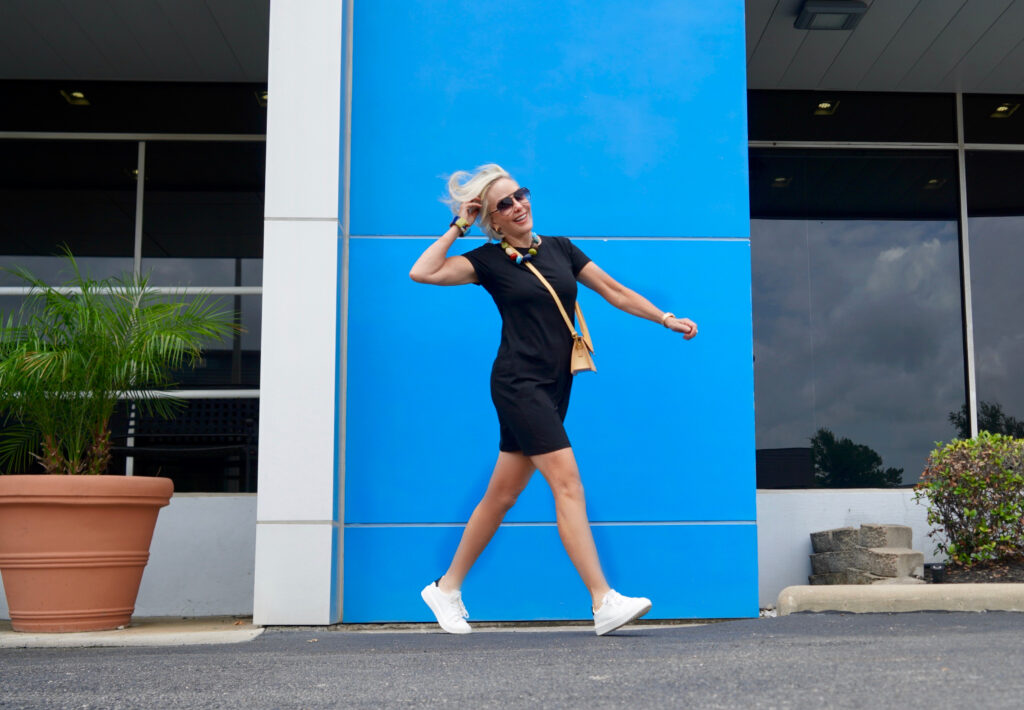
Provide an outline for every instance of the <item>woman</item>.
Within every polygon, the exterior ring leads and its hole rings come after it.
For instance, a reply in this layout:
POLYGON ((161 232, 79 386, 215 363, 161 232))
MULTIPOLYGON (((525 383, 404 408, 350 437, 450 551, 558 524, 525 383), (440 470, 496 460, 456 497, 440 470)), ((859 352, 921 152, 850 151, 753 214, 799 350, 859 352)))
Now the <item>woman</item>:
POLYGON ((531 262, 554 287, 567 313, 573 313, 578 280, 627 313, 659 323, 691 340, 698 333, 695 322, 660 310, 642 296, 616 282, 566 238, 538 237, 534 232, 529 193, 498 165, 488 164, 471 173, 457 171, 448 182, 451 203, 457 215, 445 233, 423 252, 409 272, 413 281, 448 286, 475 283, 483 286, 493 298, 503 319, 501 342, 491 373, 491 391, 500 424, 499 454, 486 493, 471 516, 446 574, 425 587, 421 594, 445 632, 471 633, 460 592, 464 578, 535 471, 539 470, 550 485, 555 501, 558 530, 565 549, 591 595, 596 634, 603 635, 647 613, 651 607, 650 599, 624 597, 610 588, 602 571, 586 513, 584 493, 577 464, 563 425, 568 406, 572 377, 569 367, 573 338, 550 292, 523 262, 531 262), (450 247, 475 221, 496 244, 488 243, 459 256, 447 256, 450 247))

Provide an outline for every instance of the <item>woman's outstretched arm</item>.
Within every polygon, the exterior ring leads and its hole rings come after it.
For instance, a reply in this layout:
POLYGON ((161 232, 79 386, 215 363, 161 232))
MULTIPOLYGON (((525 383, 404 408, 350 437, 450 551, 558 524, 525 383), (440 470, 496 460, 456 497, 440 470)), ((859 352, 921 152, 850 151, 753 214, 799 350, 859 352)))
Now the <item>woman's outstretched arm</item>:
MULTIPOLYGON (((453 225, 421 254, 410 271, 410 278, 416 282, 437 285, 461 285, 476 282, 476 274, 471 262, 463 256, 446 256, 454 241, 461 235, 461 230, 453 225)), ((472 200, 460 206, 459 215, 468 223, 472 223, 479 209, 479 201, 472 200)))
MULTIPOLYGON (((662 324, 665 312, 659 309, 643 296, 619 283, 591 261, 585 265, 578 275, 579 281, 599 294, 612 305, 630 314, 662 324)), ((664 320, 664 325, 672 330, 683 334, 686 341, 697 335, 697 324, 688 318, 669 317, 664 320)))

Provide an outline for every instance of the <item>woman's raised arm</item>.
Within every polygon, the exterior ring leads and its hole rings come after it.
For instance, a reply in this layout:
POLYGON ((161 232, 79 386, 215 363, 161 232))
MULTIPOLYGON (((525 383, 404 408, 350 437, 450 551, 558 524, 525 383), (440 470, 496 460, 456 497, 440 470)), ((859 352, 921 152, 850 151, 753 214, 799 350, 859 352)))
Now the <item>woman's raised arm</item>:
MULTIPOLYGON (((453 224, 448 230, 424 251, 417 260, 410 271, 410 278, 416 282, 437 285, 462 285, 476 282, 476 273, 470 261, 462 256, 447 256, 447 252, 455 241, 462 233, 461 229, 453 224)), ((479 201, 472 200, 460 205, 459 216, 468 224, 472 224, 479 210, 479 201)))

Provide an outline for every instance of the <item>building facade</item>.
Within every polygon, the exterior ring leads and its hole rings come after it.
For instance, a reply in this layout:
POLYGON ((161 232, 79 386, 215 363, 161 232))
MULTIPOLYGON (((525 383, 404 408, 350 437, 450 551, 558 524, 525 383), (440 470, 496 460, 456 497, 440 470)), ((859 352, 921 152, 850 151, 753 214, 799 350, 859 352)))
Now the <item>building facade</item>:
MULTIPOLYGON (((75 18, 88 43, 26 8, 7 18, 27 28, 0 76, 15 104, 0 127, 4 163, 2 260, 59 279, 55 248, 64 242, 99 276, 140 268, 160 287, 216 291, 238 311, 247 331, 232 343, 212 346, 203 369, 181 376, 195 419, 212 423, 214 409, 250 425, 251 440, 223 439, 223 455, 165 460, 135 456, 117 463, 136 475, 170 474, 180 492, 161 518, 139 603, 140 614, 249 613, 268 624, 427 620, 414 591, 441 573, 492 466, 497 434, 486 385, 499 323, 486 294, 476 288, 436 289, 409 282, 408 266, 451 217, 441 202, 444 174, 494 160, 532 188, 538 231, 569 236, 605 269, 661 306, 699 321, 702 335, 688 344, 584 294, 580 298, 595 337, 599 375, 577 378, 568 428, 581 463, 595 535, 613 585, 653 597, 660 618, 749 617, 807 574, 808 531, 864 522, 913 524, 918 548, 930 553, 923 513, 909 492, 933 443, 983 429, 1015 431, 1024 398, 1015 370, 1024 334, 1015 269, 1024 204, 1013 178, 1022 153, 1024 1, 869 4, 854 30, 796 28, 802 2, 622 4, 522 3, 513 11, 458 2, 275 2, 255 9, 242 2, 210 2, 164 14, 105 13, 82 2, 75 18)), ((548 492, 537 476, 466 583, 466 594, 478 619, 584 618, 586 596, 560 546, 548 492), (523 579, 541 584, 546 598, 523 600, 523 579)), ((0 300, 13 309, 25 295, 14 282, 3 282, 0 300)), ((481 244, 474 231, 457 248, 481 244)))

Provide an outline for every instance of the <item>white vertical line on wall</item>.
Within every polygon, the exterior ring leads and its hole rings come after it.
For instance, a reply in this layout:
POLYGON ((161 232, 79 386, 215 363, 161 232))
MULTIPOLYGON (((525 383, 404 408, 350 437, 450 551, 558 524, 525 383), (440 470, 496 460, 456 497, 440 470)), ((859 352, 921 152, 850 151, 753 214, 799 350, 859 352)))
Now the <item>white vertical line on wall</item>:
POLYGON ((141 265, 143 222, 144 191, 146 146, 146 141, 139 141, 138 148, 136 186, 136 202, 134 232, 133 273, 137 279, 141 274, 141 265))
POLYGON ((973 323, 968 217, 967 188, 966 180, 963 99, 962 92, 956 92, 957 135, 958 149, 959 197, 962 300, 964 331, 964 351, 966 379, 966 391, 971 437, 978 435, 978 422, 973 323))

